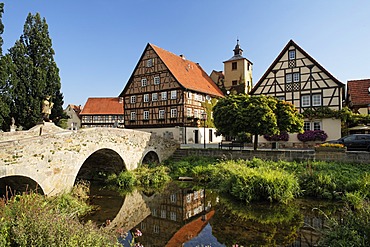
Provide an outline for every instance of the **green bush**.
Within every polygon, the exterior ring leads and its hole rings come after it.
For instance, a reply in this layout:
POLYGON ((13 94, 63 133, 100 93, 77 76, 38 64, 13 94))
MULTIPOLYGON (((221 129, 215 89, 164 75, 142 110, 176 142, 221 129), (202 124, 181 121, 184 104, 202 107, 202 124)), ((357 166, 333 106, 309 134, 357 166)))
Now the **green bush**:
POLYGON ((74 205, 66 202, 71 198, 64 196, 63 199, 53 198, 48 198, 44 196, 33 193, 15 196, 8 200, 2 200, 0 204, 0 229, 1 235, 0 240, 1 246, 41 246, 39 247, 53 246, 119 246, 115 235, 98 228, 90 222, 83 225, 77 220, 78 211, 75 206, 70 207, 65 205, 74 205), (59 207, 54 206, 59 205, 59 207))

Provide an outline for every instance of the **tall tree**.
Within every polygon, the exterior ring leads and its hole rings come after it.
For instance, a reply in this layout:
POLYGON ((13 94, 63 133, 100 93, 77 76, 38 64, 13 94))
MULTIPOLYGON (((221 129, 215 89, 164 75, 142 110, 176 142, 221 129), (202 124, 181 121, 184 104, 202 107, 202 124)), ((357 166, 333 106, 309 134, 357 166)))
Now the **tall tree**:
POLYGON ((9 69, 8 65, 12 64, 10 59, 9 61, 9 56, 3 56, 2 54, 2 50, 3 40, 1 35, 2 35, 4 30, 4 26, 2 23, 2 15, 4 12, 4 4, 0 2, 0 130, 2 127, 5 131, 6 130, 4 122, 7 120, 5 119, 9 116, 10 108, 9 110, 10 99, 8 81, 9 69))
POLYGON ((15 68, 12 77, 11 84, 13 88, 12 93, 13 104, 12 105, 12 116, 16 119, 16 124, 22 126, 27 129, 33 127, 41 118, 41 102, 47 95, 51 96, 51 100, 54 104, 50 117, 50 119, 57 121, 63 113, 63 94, 60 92, 61 86, 59 74, 59 70, 54 60, 54 51, 52 47, 52 43, 45 18, 41 18, 38 12, 35 16, 30 13, 27 17, 21 37, 9 51, 11 57, 15 68))
POLYGON ((301 115, 297 111, 292 104, 280 101, 274 98, 264 96, 232 95, 219 100, 214 109, 214 124, 219 132, 224 135, 236 136, 239 132, 246 132, 255 136, 254 141, 254 148, 256 151, 258 144, 258 135, 262 135, 267 134, 271 135, 280 133, 280 131, 299 132, 302 130, 303 122, 301 115))

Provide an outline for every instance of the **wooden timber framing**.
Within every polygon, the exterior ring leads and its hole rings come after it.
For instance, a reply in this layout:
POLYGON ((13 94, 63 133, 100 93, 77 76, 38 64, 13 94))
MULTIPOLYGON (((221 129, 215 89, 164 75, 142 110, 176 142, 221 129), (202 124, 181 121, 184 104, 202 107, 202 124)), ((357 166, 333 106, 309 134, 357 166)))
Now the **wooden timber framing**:
POLYGON ((307 108, 326 107, 336 110, 342 109, 345 90, 345 85, 333 76, 314 59, 291 39, 288 43, 251 91, 251 95, 258 95, 262 94, 272 96, 284 100, 293 104, 301 113, 307 108))
POLYGON ((120 96, 124 98, 124 120, 126 128, 150 128, 198 126, 200 115, 204 110, 201 103, 216 97, 223 97, 223 93, 198 64, 185 59, 183 56, 178 56, 162 49, 152 44, 147 45, 125 87, 120 96))

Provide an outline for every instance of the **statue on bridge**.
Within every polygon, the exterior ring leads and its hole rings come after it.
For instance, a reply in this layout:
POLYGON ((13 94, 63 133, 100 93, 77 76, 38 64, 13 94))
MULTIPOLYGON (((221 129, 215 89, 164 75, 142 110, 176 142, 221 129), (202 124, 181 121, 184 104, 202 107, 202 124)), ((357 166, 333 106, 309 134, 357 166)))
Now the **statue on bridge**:
POLYGON ((51 96, 46 96, 42 103, 42 119, 46 122, 51 122, 50 118, 49 120, 49 116, 51 113, 51 109, 52 109, 54 104, 51 100, 51 96))

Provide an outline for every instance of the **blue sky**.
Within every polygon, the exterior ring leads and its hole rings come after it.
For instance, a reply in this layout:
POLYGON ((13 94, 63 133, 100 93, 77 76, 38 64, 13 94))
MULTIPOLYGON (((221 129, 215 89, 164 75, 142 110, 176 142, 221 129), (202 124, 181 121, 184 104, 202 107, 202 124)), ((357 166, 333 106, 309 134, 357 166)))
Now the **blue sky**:
POLYGON ((314 58, 334 76, 345 84, 347 80, 370 78, 370 1, 364 0, 226 0, 112 0, 104 1, 84 0, 0 0, 5 3, 3 45, 4 54, 13 45, 23 32, 23 26, 28 13, 38 13, 47 20, 55 52, 55 57, 60 73, 65 106, 70 103, 84 105, 88 97, 116 97, 122 91, 147 43, 152 43, 176 54, 184 54, 187 59, 199 63, 208 74, 213 70, 223 70, 223 62, 231 57, 238 37, 244 52, 244 56, 254 63, 253 72, 253 81, 257 82, 291 38, 314 58))

